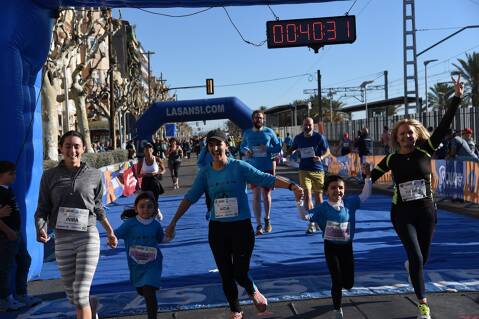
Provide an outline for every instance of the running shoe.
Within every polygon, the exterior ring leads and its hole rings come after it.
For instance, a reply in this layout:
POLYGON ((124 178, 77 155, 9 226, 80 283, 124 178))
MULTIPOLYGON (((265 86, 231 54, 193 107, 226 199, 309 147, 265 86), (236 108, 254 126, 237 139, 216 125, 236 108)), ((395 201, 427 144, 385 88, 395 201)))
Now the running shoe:
POLYGON ((157 215, 155 217, 158 221, 162 221, 163 219, 163 215, 158 207, 157 211, 157 215))
POLYGON ((36 305, 42 302, 42 299, 39 298, 34 296, 24 295, 17 295, 15 299, 24 304, 28 307, 31 307, 36 305))
POLYGON ((14 311, 18 310, 23 307, 25 307, 25 304, 17 300, 11 295, 8 296, 8 297, 4 299, 0 299, 0 311, 14 311))
POLYGON ((345 318, 343 316, 343 312, 342 308, 337 309, 339 310, 334 310, 335 315, 335 319, 341 319, 345 318))
POLYGON ((418 314, 417 319, 431 319, 430 310, 429 306, 426 304, 419 304, 418 307, 418 314))
POLYGON ((263 229, 262 225, 258 225, 256 228, 256 235, 258 236, 263 234, 263 229))
POLYGON ((409 260, 407 260, 404 262, 404 266, 408 275, 408 281, 411 286, 412 286, 412 283, 409 271, 409 260))
POLYGON ((243 312, 231 312, 230 319, 243 319, 243 312))
POLYGON ((316 223, 314 222, 310 222, 306 230, 306 234, 312 234, 316 232, 317 230, 316 223))
POLYGON ((265 312, 267 308, 267 300, 264 296, 264 295, 259 292, 259 290, 257 290, 251 295, 250 296, 258 312, 261 313, 265 312))
POLYGON ((272 231, 272 227, 270 221, 270 219, 264 218, 265 226, 265 231, 266 233, 270 233, 272 231))

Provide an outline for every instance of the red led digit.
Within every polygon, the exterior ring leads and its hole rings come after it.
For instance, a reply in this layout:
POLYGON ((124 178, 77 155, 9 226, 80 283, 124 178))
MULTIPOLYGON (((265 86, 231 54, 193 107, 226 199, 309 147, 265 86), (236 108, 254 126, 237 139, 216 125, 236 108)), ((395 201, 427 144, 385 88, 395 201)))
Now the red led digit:
POLYGON ((328 34, 329 32, 333 35, 330 37, 329 36, 327 40, 336 40, 336 21, 332 20, 325 23, 328 25, 332 25, 332 28, 328 28, 326 31, 328 34))
POLYGON ((350 23, 348 19, 346 22, 346 28, 348 40, 350 37, 350 23))
POLYGON ((296 42, 297 37, 296 30, 296 25, 294 24, 287 24, 286 27, 286 40, 289 44, 290 43, 296 42))
POLYGON ((313 34, 313 40, 318 41, 322 41, 323 39, 323 25, 321 22, 317 21, 312 24, 313 34))
POLYGON ((301 23, 303 24, 299 24, 299 30, 300 36, 302 35, 306 35, 309 42, 310 38, 310 31, 309 24, 305 24, 301 23))
POLYGON ((273 40, 275 44, 280 44, 284 42, 283 35, 283 26, 281 25, 273 25, 273 40))

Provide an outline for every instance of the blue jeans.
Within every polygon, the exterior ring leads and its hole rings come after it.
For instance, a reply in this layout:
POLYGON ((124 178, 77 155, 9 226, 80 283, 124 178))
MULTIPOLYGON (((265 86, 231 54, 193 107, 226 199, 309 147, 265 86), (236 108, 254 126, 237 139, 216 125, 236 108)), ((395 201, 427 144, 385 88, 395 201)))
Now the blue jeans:
POLYGON ((27 295, 27 282, 28 274, 31 262, 31 258, 27 250, 25 242, 20 235, 17 239, 12 241, 5 238, 0 238, 0 254, 2 261, 0 264, 0 298, 4 299, 10 295, 27 295))

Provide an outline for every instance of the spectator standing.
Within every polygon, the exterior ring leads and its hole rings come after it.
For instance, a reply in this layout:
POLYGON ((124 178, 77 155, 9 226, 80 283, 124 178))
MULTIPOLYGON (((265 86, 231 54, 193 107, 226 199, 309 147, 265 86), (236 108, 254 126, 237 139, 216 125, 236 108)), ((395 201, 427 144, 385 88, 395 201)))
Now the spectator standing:
POLYGON ((472 140, 470 145, 466 139, 467 135, 471 136, 473 134, 471 129, 466 130, 466 129, 462 131, 462 136, 455 136, 452 140, 450 146, 450 156, 455 159, 463 161, 470 161, 479 162, 479 158, 475 153, 475 145, 472 140), (473 148, 471 150, 471 144, 473 148))
POLYGON ((0 161, 0 254, 2 261, 0 264, 0 311, 13 311, 25 306, 32 306, 41 302, 41 299, 27 295, 27 278, 31 262, 31 258, 27 250, 25 241, 21 233, 21 217, 14 193, 10 186, 15 182, 16 176, 16 168, 14 163, 6 161, 0 161))
POLYGON ((388 126, 384 126, 382 135, 381 136, 381 143, 383 147, 384 153, 386 155, 388 155, 390 152, 390 134, 388 126))
POLYGON ((338 148, 341 156, 344 156, 350 153, 351 151, 352 146, 352 142, 349 137, 349 133, 345 132, 343 135, 343 136, 339 143, 338 148))
POLYGON ((355 146, 357 147, 359 156, 362 164, 366 162, 365 160, 365 156, 372 155, 372 141, 369 135, 369 133, 368 128, 364 127, 363 127, 360 135, 355 146))

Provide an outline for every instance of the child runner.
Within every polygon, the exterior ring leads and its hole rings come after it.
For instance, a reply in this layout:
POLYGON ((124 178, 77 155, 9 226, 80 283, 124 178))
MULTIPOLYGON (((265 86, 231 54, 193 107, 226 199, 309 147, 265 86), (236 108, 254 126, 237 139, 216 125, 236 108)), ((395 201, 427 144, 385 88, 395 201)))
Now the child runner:
POLYGON ((114 232, 118 239, 124 239, 130 273, 130 279, 139 294, 144 297, 147 308, 148 319, 156 319, 158 310, 156 292, 160 287, 163 257, 158 247, 158 243, 162 243, 165 239, 162 226, 155 217, 157 210, 157 203, 152 192, 147 191, 139 194, 136 198, 134 204, 134 211, 138 214, 128 219, 118 228, 114 232))
POLYGON ((329 271, 332 279, 331 293, 335 312, 336 319, 343 319, 343 313, 341 305, 342 293, 342 289, 352 289, 354 282, 354 263, 352 242, 355 230, 355 212, 360 206, 371 194, 371 187, 370 168, 368 163, 363 166, 363 172, 366 176, 366 178, 362 192, 359 196, 351 196, 344 198, 345 190, 345 184, 343 179, 337 175, 330 175, 326 180, 324 186, 324 190, 328 197, 327 201, 322 203, 310 210, 305 210, 301 202, 297 203, 301 218, 305 220, 316 222, 320 227, 323 233, 324 243, 324 252, 329 271))

